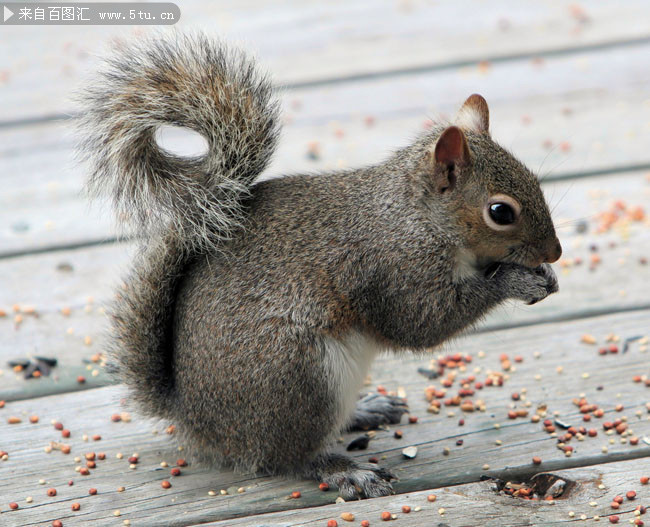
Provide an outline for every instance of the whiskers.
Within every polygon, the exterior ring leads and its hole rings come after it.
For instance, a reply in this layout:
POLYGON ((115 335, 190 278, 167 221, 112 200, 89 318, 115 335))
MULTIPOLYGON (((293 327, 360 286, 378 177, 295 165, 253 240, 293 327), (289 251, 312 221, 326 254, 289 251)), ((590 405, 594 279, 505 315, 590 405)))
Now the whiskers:
POLYGON ((528 244, 523 243, 521 244, 510 247, 508 253, 501 261, 504 263, 513 263, 523 265, 538 258, 537 250, 528 244))

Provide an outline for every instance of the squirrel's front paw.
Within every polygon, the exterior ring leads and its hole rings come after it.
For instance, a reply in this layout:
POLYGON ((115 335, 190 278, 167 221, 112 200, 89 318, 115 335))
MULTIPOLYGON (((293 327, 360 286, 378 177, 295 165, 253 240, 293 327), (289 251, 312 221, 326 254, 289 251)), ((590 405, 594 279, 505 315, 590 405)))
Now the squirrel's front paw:
POLYGON ((531 269, 523 266, 511 264, 503 264, 497 273, 505 288, 505 292, 508 298, 514 298, 522 300, 530 305, 534 304, 540 301, 559 290, 557 278, 552 268, 549 264, 543 264, 537 268, 531 269))

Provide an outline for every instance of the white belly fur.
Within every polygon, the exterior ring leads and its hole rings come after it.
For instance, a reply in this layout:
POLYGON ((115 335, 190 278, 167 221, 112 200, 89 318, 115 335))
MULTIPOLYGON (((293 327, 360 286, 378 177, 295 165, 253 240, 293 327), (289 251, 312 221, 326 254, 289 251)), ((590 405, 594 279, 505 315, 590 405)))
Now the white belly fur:
POLYGON ((338 402, 339 414, 335 428, 337 433, 341 430, 353 413, 364 380, 375 357, 384 350, 375 340, 358 332, 351 332, 342 339, 325 338, 323 342, 325 349, 325 366, 330 382, 339 389, 333 389, 334 393, 338 393, 340 398, 338 402))

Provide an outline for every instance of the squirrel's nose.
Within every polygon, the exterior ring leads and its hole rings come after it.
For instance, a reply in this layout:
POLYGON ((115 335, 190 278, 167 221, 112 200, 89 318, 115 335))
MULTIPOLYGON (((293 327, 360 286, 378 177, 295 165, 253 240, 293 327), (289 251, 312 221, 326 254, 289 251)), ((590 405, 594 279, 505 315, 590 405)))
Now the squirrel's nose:
POLYGON ((550 243, 548 248, 545 254, 545 262, 549 263, 553 263, 557 261, 561 257, 562 253, 562 246, 557 238, 552 242, 550 243))

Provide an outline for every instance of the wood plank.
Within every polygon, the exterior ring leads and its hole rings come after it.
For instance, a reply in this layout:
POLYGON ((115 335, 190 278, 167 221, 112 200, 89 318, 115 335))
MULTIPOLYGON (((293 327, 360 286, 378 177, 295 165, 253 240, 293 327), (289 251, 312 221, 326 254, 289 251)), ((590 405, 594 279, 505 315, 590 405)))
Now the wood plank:
MULTIPOLYGON (((639 483, 640 476, 648 474, 648 469, 635 460, 575 469, 555 471, 550 474, 573 484, 562 496, 551 504, 511 497, 497 492, 495 482, 487 481, 439 489, 434 489, 380 498, 312 508, 297 509, 256 516, 204 524, 206 527, 255 525, 259 527, 284 527, 305 526, 324 527, 330 519, 337 521, 339 526, 349 525, 340 519, 343 512, 352 513, 355 519, 353 526, 366 519, 374 526, 381 521, 381 512, 396 514, 400 527, 421 527, 433 525, 457 525, 491 527, 512 527, 565 525, 583 519, 588 521, 609 524, 608 516, 619 515, 621 525, 637 518, 633 510, 640 504, 646 506, 650 499, 650 487, 639 483), (625 496, 626 492, 634 489, 638 495, 635 501, 626 500, 617 511, 610 507, 611 500, 618 495, 625 496), (427 498, 432 494, 436 496, 436 500, 430 503, 427 498), (403 513, 403 506, 410 507, 410 513, 403 513)), ((641 519, 647 521, 647 512, 641 519)))
MULTIPOLYGON (((201 28, 209 33, 240 43, 257 54, 267 67, 274 71, 279 83, 295 85, 332 82, 341 79, 380 75, 426 69, 438 69, 485 60, 506 60, 515 57, 559 54, 571 50, 621 44, 647 39, 650 34, 648 6, 644 0, 628 0, 621 6, 602 0, 579 6, 570 0, 552 0, 525 7, 515 0, 495 0, 489 3, 466 0, 453 4, 409 1, 363 0, 322 2, 293 0, 272 4, 258 0, 239 2, 232 0, 208 3, 186 0, 181 5, 180 30, 201 28)), ((67 26, 63 32, 58 26, 21 27, 8 25, 4 30, 0 78, 4 101, 0 122, 8 123, 67 114, 74 110, 68 96, 95 63, 94 57, 108 41, 128 35, 139 35, 151 28, 104 26, 67 26)))
MULTIPOLYGON (((587 56, 556 57, 540 69, 528 63, 496 65, 484 74, 475 69, 461 69, 389 79, 376 79, 324 88, 302 89, 286 94, 284 100, 288 123, 277 154, 265 178, 288 173, 352 167, 376 162, 386 157, 390 151, 407 143, 422 127, 428 117, 452 115, 465 95, 477 91, 485 94, 491 105, 493 136, 535 170, 550 177, 569 177, 573 175, 633 166, 650 167, 650 158, 646 147, 647 127, 650 115, 646 86, 650 83, 650 73, 643 67, 650 45, 587 56), (321 158, 314 160, 308 154, 311 142, 315 142, 321 158), (581 68, 581 75, 575 76, 575 68, 581 68), (367 117, 375 120, 369 127, 367 117)), ((71 134, 63 123, 50 123, 19 129, 0 129, 0 169, 3 173, 3 192, 0 198, 0 255, 99 242, 116 236, 111 213, 99 205, 90 209, 81 192, 85 174, 83 168, 74 164, 71 134)))
MULTIPOLYGON (((107 321, 102 309, 132 258, 133 244, 114 244, 0 260, 0 308, 9 314, 0 320, 0 329, 3 333, 0 354, 8 359, 38 354, 57 357, 60 362, 60 378, 24 379, 7 371, 0 390, 0 399, 16 399, 63 392, 108 383, 109 379, 100 367, 98 377, 90 377, 82 361, 105 348, 107 321), (39 317, 21 314, 23 322, 16 327, 12 310, 13 305, 34 307, 39 317), (79 386, 76 381, 77 374, 87 377, 87 385, 79 386), (68 317, 61 313, 66 307, 72 311, 68 317), (91 338, 91 346, 85 344, 85 337, 91 338)), ((648 307, 650 303, 644 284, 650 282, 650 265, 642 263, 650 260, 650 222, 632 222, 624 227, 620 224, 607 233, 597 233, 600 214, 610 209, 613 202, 620 201, 631 209, 648 204, 650 197, 650 184, 644 172, 574 181, 548 182, 544 187, 554 209, 558 232, 564 248, 564 260, 558 268, 561 292, 534 306, 511 303, 496 310, 481 327, 488 328, 518 325, 648 307), (596 254, 602 261, 590 271, 590 261, 596 254), (591 245, 598 246, 598 253, 592 253, 591 245), (578 232, 577 227, 586 228, 586 233, 578 232), (575 265, 578 258, 584 263, 575 265)))
MULTIPOLYGON (((470 354, 474 358, 461 377, 474 373, 481 382, 489 371, 501 371, 500 353, 507 353, 515 366, 507 373, 503 387, 485 387, 472 398, 484 400, 485 411, 463 414, 455 407, 453 417, 447 417, 447 407, 438 415, 428 413, 423 389, 430 384, 440 386, 439 381, 430 381, 415 372, 418 367, 429 365, 430 355, 381 358, 373 368, 373 382, 393 391, 402 385, 418 424, 402 424, 403 440, 394 439, 392 431, 379 431, 367 450, 355 455, 362 461, 376 455, 381 465, 393 470, 400 478, 394 488, 401 494, 479 481, 483 475, 513 479, 541 471, 568 469, 630 459, 645 460, 650 454, 650 444, 623 442, 620 435, 604 435, 602 422, 625 416, 630 429, 638 437, 649 436, 648 389, 631 378, 647 370, 647 351, 636 341, 626 353, 599 355, 596 346, 579 343, 581 335, 591 332, 602 344, 610 331, 624 338, 647 333, 650 310, 569 322, 548 324, 466 337, 448 346, 444 352, 470 354), (569 443, 576 449, 570 458, 557 448, 557 440, 528 418, 509 420, 505 415, 513 408, 547 406, 548 414, 577 427, 582 425, 582 415, 571 400, 582 395, 605 411, 604 417, 585 424, 598 430, 598 435, 569 443), (400 450, 409 445, 418 445, 417 459, 405 461, 400 450), (539 467, 531 464, 533 454, 543 459, 539 467), (516 403, 510 396, 514 391, 524 396, 516 403), (523 362, 513 362, 516 354, 522 354, 523 362), (615 410, 616 404, 625 405, 621 412, 615 410), (464 417, 464 425, 459 427, 458 418, 464 417), (448 455, 443 454, 443 447, 451 449, 448 455)), ((21 509, 7 514, 16 527, 60 519, 64 522, 78 519, 98 525, 115 524, 114 510, 120 510, 121 518, 146 525, 162 517, 168 525, 187 525, 270 512, 316 506, 335 502, 336 492, 320 492, 315 482, 239 475, 227 470, 210 470, 192 462, 179 478, 169 478, 168 468, 160 468, 162 460, 172 463, 180 456, 172 437, 164 433, 165 423, 146 421, 134 413, 130 422, 112 422, 111 415, 122 410, 123 387, 116 386, 5 404, 0 423, 1 449, 9 452, 9 459, 0 465, 10 477, 0 478, 0 494, 8 501, 20 502, 21 509), (90 451, 107 453, 88 477, 76 474, 74 457, 90 451), (60 433, 49 423, 54 418, 72 432, 67 442, 73 451, 67 456, 57 451, 47 454, 42 449, 52 441, 61 441, 60 433), (126 458, 135 451, 140 455, 136 470, 129 470, 126 458), (83 442, 83 434, 101 434, 100 442, 83 442), (5 424, 9 416, 23 417, 23 424, 5 424), (165 491, 159 486, 162 479, 172 479, 172 488, 165 491), (45 488, 57 488, 57 497, 46 497, 45 488), (71 502, 82 503, 79 513, 70 512, 71 502), (302 492, 300 500, 287 498, 294 489, 302 492), (34 413, 41 417, 37 425, 26 421, 34 413), (87 496, 90 486, 98 489, 97 496, 87 496), (24 503, 26 496, 34 496, 33 504, 24 503), (120 460, 115 457, 119 451, 126 456, 120 460), (44 486, 37 485, 40 478, 47 482, 44 486)), ((347 434, 334 451, 341 451, 356 434, 347 434)), ((449 391, 455 395, 458 382, 449 391)))

